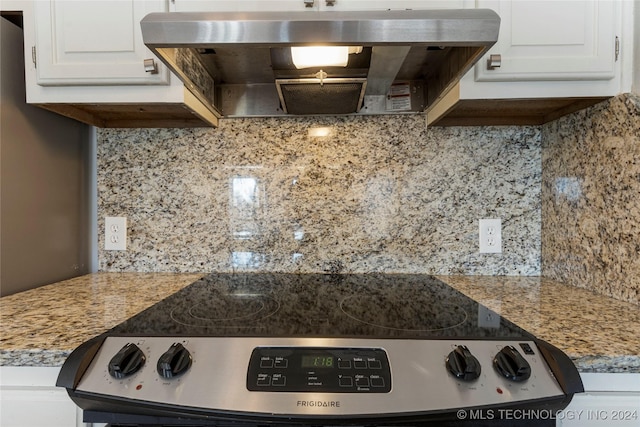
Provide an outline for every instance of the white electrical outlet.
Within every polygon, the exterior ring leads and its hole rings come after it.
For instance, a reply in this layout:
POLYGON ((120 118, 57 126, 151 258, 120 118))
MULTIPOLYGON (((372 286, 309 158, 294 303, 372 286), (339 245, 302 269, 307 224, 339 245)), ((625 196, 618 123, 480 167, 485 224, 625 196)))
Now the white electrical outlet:
POLYGON ((501 223, 501 219, 479 219, 479 253, 502 253, 501 223))
POLYGON ((126 217, 105 217, 105 250, 126 250, 127 242, 127 224, 126 217))

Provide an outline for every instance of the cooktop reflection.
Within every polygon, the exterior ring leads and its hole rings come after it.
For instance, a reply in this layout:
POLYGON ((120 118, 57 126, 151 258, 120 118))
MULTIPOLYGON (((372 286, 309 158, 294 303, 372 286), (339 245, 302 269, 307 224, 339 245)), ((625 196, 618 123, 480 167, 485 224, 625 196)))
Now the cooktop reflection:
POLYGON ((248 273, 244 274, 210 274, 195 282, 115 327, 109 334, 147 336, 272 336, 404 338, 511 338, 532 337, 529 333, 494 313, 496 321, 487 323, 481 321, 491 311, 438 279, 425 275, 369 274, 358 275, 280 274, 248 273))

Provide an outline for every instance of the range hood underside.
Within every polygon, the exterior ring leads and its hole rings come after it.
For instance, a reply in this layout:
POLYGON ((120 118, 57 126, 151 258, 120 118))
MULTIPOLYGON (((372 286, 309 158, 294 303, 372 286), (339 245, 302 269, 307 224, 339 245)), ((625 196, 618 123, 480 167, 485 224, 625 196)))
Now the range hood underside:
POLYGON ((357 13, 317 12, 283 15, 264 13, 237 14, 175 13, 148 15, 142 22, 143 36, 148 47, 184 82, 186 87, 218 117, 259 117, 288 115, 292 112, 306 115, 323 114, 391 114, 424 112, 447 92, 497 40, 499 17, 490 10, 454 10, 450 11, 414 11, 357 13), (351 55, 347 68, 333 67, 297 70, 283 52, 288 52, 290 46, 314 44, 311 40, 332 45, 363 46, 366 53, 351 55), (289 105, 275 81, 297 82, 316 87, 304 90, 315 95, 308 97, 293 97, 311 105, 289 105), (325 83, 329 84, 340 79, 366 79, 359 92, 344 84, 345 96, 358 97, 343 100, 335 95, 338 85, 329 90, 319 90, 325 83), (320 100, 323 93, 332 93, 332 99, 320 100), (342 103, 359 105, 356 109, 343 107, 342 103), (322 106, 316 109, 312 103, 317 99, 322 106), (322 79, 317 78, 319 72, 326 73, 322 79), (335 103, 335 110, 326 106, 335 103))
MULTIPOLYGON (((228 63, 218 60, 218 64, 213 64, 211 60, 192 48, 163 48, 155 51, 172 70, 199 99, 221 117, 263 117, 288 115, 279 96, 273 70, 267 62, 266 67, 272 75, 265 79, 250 78, 258 74, 259 64, 255 63, 242 70, 238 70, 238 63, 228 63), (246 74, 255 74, 246 79, 240 78, 246 74)), ((382 75, 376 79, 371 68, 366 79, 369 89, 364 94, 358 114, 390 114, 423 112, 455 84, 485 51, 485 49, 466 47, 431 50, 413 47, 399 67, 396 75, 382 75), (393 84, 405 85, 409 93, 408 100, 410 104, 394 109, 389 109, 388 92, 393 84), (378 91, 374 90, 377 83, 378 91)), ((243 48, 233 47, 235 54, 249 58, 254 58, 268 55, 269 48, 243 48)), ((319 70, 315 70, 307 76, 301 77, 310 85, 321 86, 320 80, 312 78, 319 70)), ((329 72, 327 79, 352 78, 329 72)), ((374 48, 373 62, 377 49, 374 48)), ((289 107, 289 111, 297 109, 289 107)), ((216 49, 217 52, 225 49, 216 49)))

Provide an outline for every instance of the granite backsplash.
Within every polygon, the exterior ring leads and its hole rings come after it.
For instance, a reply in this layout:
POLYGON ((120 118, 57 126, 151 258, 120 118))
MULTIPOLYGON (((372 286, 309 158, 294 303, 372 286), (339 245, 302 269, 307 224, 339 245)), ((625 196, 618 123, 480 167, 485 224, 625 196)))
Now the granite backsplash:
POLYGON ((422 116, 223 119, 219 129, 99 129, 98 134, 98 223, 101 231, 105 215, 128 217, 128 251, 104 251, 104 235, 99 236, 99 271, 175 272, 214 271, 334 272, 351 273, 380 272, 486 275, 542 275, 640 305, 640 97, 627 93, 539 127, 467 127, 426 129, 422 116), (477 250, 477 219, 499 217, 503 222, 503 254, 479 254, 477 250))
POLYGON ((547 277, 640 305, 640 96, 625 94, 559 119, 542 127, 542 256, 543 274, 547 277))
POLYGON ((363 273, 380 271, 408 273, 510 275, 540 275, 541 238, 542 138, 541 127, 492 127, 426 128, 423 116, 276 118, 222 120, 219 129, 98 129, 98 230, 103 230, 105 216, 127 216, 129 237, 127 251, 104 251, 104 235, 99 235, 99 270, 142 272, 246 271, 363 273), (502 218, 503 230, 503 254, 478 254, 478 218, 502 218))

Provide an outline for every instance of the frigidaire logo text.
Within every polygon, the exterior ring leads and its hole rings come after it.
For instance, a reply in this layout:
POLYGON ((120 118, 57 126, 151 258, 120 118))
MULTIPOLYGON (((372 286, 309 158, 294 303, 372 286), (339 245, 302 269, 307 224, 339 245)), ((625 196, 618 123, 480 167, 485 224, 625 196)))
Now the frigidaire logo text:
POLYGON ((340 401, 331 401, 309 400, 298 400, 297 402, 297 406, 300 407, 340 407, 340 401))

